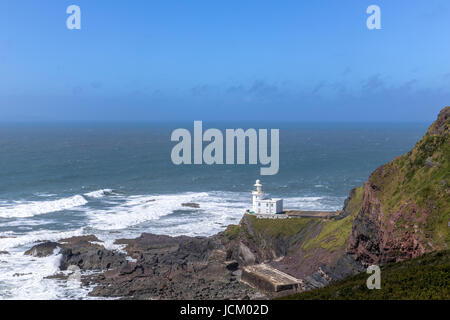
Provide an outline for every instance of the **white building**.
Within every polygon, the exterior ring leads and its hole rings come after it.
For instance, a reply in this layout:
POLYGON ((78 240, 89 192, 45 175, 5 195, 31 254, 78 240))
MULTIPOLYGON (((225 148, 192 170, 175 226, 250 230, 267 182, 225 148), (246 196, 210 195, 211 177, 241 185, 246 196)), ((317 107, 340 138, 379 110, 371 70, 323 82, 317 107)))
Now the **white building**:
POLYGON ((260 180, 256 180, 255 186, 256 190, 252 191, 253 201, 252 212, 256 214, 277 214, 283 212, 283 199, 277 199, 267 198, 262 190, 262 185, 260 180))

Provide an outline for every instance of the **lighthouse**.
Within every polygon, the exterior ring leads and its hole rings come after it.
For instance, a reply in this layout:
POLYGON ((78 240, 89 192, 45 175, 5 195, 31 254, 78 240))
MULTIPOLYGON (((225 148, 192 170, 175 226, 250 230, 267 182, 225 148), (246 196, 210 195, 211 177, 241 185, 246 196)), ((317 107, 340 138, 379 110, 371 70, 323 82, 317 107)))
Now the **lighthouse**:
POLYGON ((253 210, 255 213, 257 212, 258 204, 261 200, 263 200, 265 196, 263 192, 262 191, 262 185, 260 181, 261 180, 256 180, 256 182, 254 185, 256 190, 252 191, 253 201, 253 210))
POLYGON ((283 200, 278 198, 267 198, 265 194, 262 190, 262 185, 260 180, 256 180, 256 183, 254 184, 255 190, 252 191, 253 202, 252 209, 252 213, 263 214, 274 214, 283 213, 283 200))

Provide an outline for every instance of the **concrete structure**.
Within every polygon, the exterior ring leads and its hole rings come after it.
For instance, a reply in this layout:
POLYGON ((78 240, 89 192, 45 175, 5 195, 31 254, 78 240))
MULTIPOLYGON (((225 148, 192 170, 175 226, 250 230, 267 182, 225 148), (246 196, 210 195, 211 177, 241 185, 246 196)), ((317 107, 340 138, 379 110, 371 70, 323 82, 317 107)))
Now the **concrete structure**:
POLYGON ((305 290, 304 288, 302 280, 298 279, 287 274, 266 264, 259 264, 244 267, 242 272, 241 281, 251 286, 268 293, 277 293, 281 292, 286 293, 293 293, 305 290))
POLYGON ((278 214, 283 212, 283 199, 277 199, 267 198, 262 189, 262 185, 260 180, 256 180, 255 186, 256 190, 252 191, 253 200, 252 213, 259 214, 278 214))
POLYGON ((292 210, 285 210, 284 213, 290 218, 306 218, 310 217, 319 218, 329 219, 334 217, 338 217, 341 213, 341 211, 312 211, 292 210))
POLYGON ((346 216, 341 216, 342 211, 311 211, 289 210, 285 210, 281 213, 275 214, 266 214, 262 213, 260 214, 252 212, 254 211, 247 210, 246 213, 251 214, 258 219, 281 219, 304 218, 314 218, 329 219, 333 219, 338 220, 343 218, 346 216))

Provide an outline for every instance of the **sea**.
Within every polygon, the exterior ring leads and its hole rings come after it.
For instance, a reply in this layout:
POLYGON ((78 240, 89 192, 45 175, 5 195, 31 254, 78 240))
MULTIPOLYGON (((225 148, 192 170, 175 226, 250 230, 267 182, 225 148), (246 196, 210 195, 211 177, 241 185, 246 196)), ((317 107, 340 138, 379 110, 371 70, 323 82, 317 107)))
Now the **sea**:
POLYGON ((246 209, 251 206, 251 191, 256 179, 260 179, 265 192, 274 197, 283 198, 285 208, 305 210, 340 210, 350 190, 363 184, 374 169, 411 149, 426 131, 428 125, 423 123, 210 123, 203 121, 204 130, 208 128, 280 129, 279 173, 272 176, 260 176, 260 165, 174 165, 171 160, 171 150, 176 143, 170 140, 171 132, 179 127, 193 131, 193 123, 118 123, 0 124, 0 299, 88 299, 89 287, 82 287, 79 283, 47 278, 59 272, 58 267, 61 256, 57 248, 52 256, 41 258, 24 255, 25 251, 41 241, 53 241, 74 236, 95 234, 107 248, 122 250, 113 240, 120 238, 134 238, 144 232, 169 235, 208 236, 224 230, 230 224, 238 223, 246 209), (190 202, 199 204, 199 208, 186 207, 181 204, 190 202))

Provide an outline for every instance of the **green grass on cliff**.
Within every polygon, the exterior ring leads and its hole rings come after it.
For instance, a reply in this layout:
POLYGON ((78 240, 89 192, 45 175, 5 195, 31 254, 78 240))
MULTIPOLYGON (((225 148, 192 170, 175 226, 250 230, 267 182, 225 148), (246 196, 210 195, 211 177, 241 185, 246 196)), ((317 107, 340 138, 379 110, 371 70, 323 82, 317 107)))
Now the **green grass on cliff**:
POLYGON ((297 234, 301 233, 307 236, 312 228, 320 223, 320 219, 314 218, 303 218, 281 219, 258 219, 253 215, 245 214, 240 225, 229 225, 223 234, 231 239, 242 237, 250 239, 255 237, 261 239, 268 238, 272 238, 274 239, 282 237, 295 239, 297 234))
POLYGON ((364 191, 362 186, 352 190, 350 193, 350 199, 348 203, 346 208, 345 208, 350 214, 351 215, 355 216, 361 210, 363 201, 364 191))
POLYGON ((331 220, 325 220, 320 222, 322 228, 319 234, 303 244, 302 248, 307 251, 311 249, 320 247, 329 251, 332 252, 344 246, 345 246, 350 234, 354 217, 355 216, 348 216, 345 218, 337 221, 331 220))
MULTIPOLYGON (((442 131, 437 134, 434 123, 424 136, 416 145, 411 152, 395 159, 372 174, 370 179, 379 189, 377 195, 381 201, 386 220, 390 218, 392 214, 401 213, 395 227, 398 233, 404 233, 406 229, 412 230, 418 228, 423 234, 429 249, 447 249, 450 242, 447 225, 450 215, 450 135, 449 130, 450 120, 446 121, 447 128, 441 124, 442 131)), ((450 113, 450 108, 448 107, 442 111, 450 113)))
POLYGON ((304 250, 308 251, 314 248, 322 248, 332 252, 345 246, 350 235, 354 218, 361 208, 363 197, 363 188, 361 187, 352 190, 350 199, 345 209, 350 214, 342 220, 321 220, 320 223, 321 228, 319 234, 305 242, 302 247, 304 250))
POLYGON ((239 236, 240 233, 241 235, 242 229, 240 225, 229 225, 225 231, 224 232, 225 235, 231 239, 234 239, 239 236))
POLYGON ((417 299, 421 300, 436 299, 450 300, 450 250, 430 253, 417 258, 402 262, 387 264, 381 268, 381 289, 377 289, 369 290, 366 284, 369 274, 363 273, 337 281, 323 288, 309 291, 281 298, 288 300, 410 300, 417 299))
POLYGON ((253 230, 258 233, 264 235, 268 235, 275 238, 281 236, 291 237, 297 234, 311 223, 316 223, 318 219, 314 218, 303 218, 281 219, 259 219, 249 214, 249 218, 253 227, 253 230))

